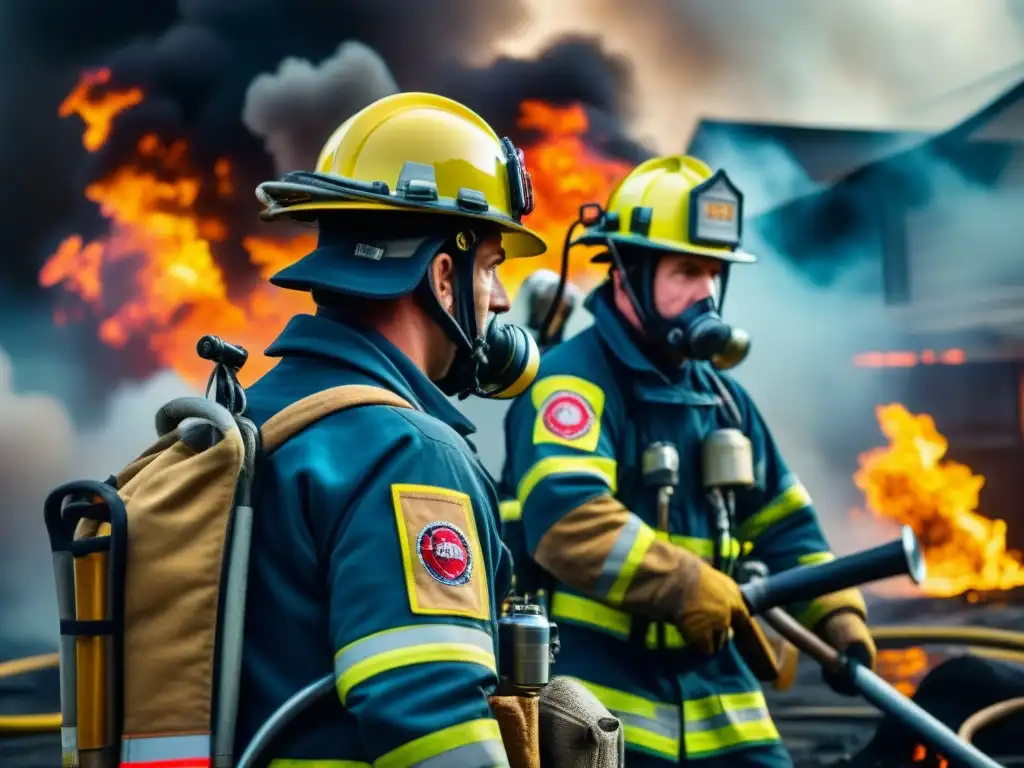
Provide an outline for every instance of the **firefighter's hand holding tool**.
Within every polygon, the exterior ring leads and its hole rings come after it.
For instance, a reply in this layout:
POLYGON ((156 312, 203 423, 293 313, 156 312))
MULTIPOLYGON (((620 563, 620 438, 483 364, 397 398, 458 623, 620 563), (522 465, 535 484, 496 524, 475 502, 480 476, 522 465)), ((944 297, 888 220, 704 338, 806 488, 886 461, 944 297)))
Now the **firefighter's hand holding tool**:
POLYGON ((767 569, 760 563, 745 563, 745 576, 753 578, 741 587, 751 611, 760 614, 776 632, 821 665, 828 681, 839 690, 861 695, 881 710, 900 720, 929 746, 953 763, 971 768, 998 768, 999 764, 962 739, 957 734, 875 674, 863 658, 873 661, 874 644, 862 620, 853 614, 837 613, 818 630, 823 638, 805 628, 779 606, 798 600, 832 592, 892 576, 906 574, 917 584, 925 579, 924 559, 912 531, 904 526, 900 540, 827 563, 795 569, 766 577, 767 569))
MULTIPOLYGON (((861 616, 851 611, 839 611, 824 619, 816 629, 817 633, 830 645, 848 658, 855 660, 865 668, 873 671, 875 667, 876 649, 869 627, 861 616)), ((823 667, 823 678, 827 685, 839 694, 856 697, 859 693, 849 682, 845 676, 836 674, 823 667)))
POLYGON ((680 610, 672 617, 688 645, 708 655, 713 654, 723 647, 731 630, 738 647, 753 672, 762 680, 774 679, 776 664, 774 652, 760 628, 752 618, 739 585, 730 576, 717 570, 695 555, 684 553, 680 566, 684 574, 680 610))
MULTIPOLYGON (((770 610, 797 602, 807 601, 840 591, 894 576, 907 575, 916 583, 921 583, 925 576, 925 567, 922 553, 912 530, 905 525, 898 540, 821 564, 798 567, 773 575, 748 581, 735 589, 742 594, 746 612, 733 611, 735 640, 755 674, 762 672, 753 664, 776 661, 770 651, 762 658, 758 658, 758 644, 771 649, 759 628, 749 617, 753 615, 771 616, 770 610)), ((830 641, 843 648, 850 656, 868 662, 861 667, 867 669, 873 665, 874 645, 866 626, 861 618, 855 614, 836 613, 822 626, 821 633, 830 641)), ((847 678, 828 675, 827 682, 841 692, 851 690, 847 678)))
POLYGON ((839 651, 806 629, 780 608, 772 608, 763 617, 780 634, 821 665, 825 671, 862 696, 879 709, 898 719, 910 730, 916 733, 924 743, 953 764, 970 768, 1000 768, 1001 765, 961 738, 953 731, 914 702, 903 695, 855 658, 839 651))

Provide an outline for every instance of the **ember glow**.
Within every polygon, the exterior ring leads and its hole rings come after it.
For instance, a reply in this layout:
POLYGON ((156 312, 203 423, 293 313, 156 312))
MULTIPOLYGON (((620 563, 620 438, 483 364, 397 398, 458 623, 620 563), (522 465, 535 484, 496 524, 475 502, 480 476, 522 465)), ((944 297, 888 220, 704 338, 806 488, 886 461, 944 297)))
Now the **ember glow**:
POLYGON ((962 349, 953 348, 944 350, 896 351, 875 351, 860 353, 854 356, 854 363, 855 367, 872 368, 903 368, 932 365, 963 365, 966 361, 966 355, 962 349))
POLYGON ((1009 589, 1024 585, 1024 564, 1019 553, 1006 549, 1007 525, 1005 521, 989 519, 978 513, 980 491, 985 479, 964 465, 945 459, 948 443, 929 415, 914 415, 898 403, 877 408, 877 418, 890 445, 861 454, 854 482, 864 492, 868 508, 878 517, 911 526, 924 551, 928 575, 922 587, 925 594, 937 597, 950 597, 972 591, 983 592, 1009 589))
MULTIPOLYGON (((229 232, 227 221, 197 212, 196 202, 202 195, 228 199, 236 194, 230 158, 220 158, 211 169, 193 167, 187 141, 168 141, 152 133, 139 140, 133 160, 86 187, 85 197, 97 204, 108 223, 108 233, 89 242, 78 233, 66 237, 47 261, 38 277, 43 287, 61 286, 71 299, 57 310, 55 321, 65 323, 91 317, 97 321, 100 339, 118 349, 133 340, 144 340, 161 364, 194 385, 204 386, 210 365, 196 356, 195 345, 200 336, 213 333, 249 349, 251 357, 242 372, 243 383, 250 383, 271 368, 273 361, 261 354, 292 315, 311 311, 313 305, 307 294, 275 289, 265 279, 311 250, 315 237, 307 232, 289 239, 273 239, 277 232, 255 238, 229 232), (217 252, 231 238, 240 239, 253 269, 246 275, 227 274, 217 252)), ((587 117, 581 106, 557 107, 535 101, 523 102, 519 127, 537 131, 541 138, 523 151, 535 185, 537 207, 526 223, 543 235, 551 250, 544 257, 506 262, 501 273, 511 297, 531 271, 544 267, 558 269, 564 233, 583 203, 605 201, 613 187, 629 170, 628 164, 600 156, 586 145, 587 117)), ((111 90, 109 69, 86 73, 58 110, 62 117, 78 116, 85 125, 83 145, 92 153, 104 146, 114 117, 144 100, 141 89, 111 90)), ((583 288, 595 284, 604 271, 589 264, 593 249, 580 248, 573 258, 570 278, 583 288)), ((259 208, 253 199, 253 220, 259 208)))

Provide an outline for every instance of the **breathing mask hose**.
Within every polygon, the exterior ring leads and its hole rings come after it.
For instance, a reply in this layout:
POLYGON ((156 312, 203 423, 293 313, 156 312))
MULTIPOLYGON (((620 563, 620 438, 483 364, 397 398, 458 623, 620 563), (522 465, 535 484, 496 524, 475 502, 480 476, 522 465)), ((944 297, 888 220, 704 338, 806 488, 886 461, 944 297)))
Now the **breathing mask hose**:
POLYGON ((539 340, 540 345, 546 345, 550 335, 551 328, 565 293, 568 280, 569 257, 570 244, 573 234, 578 226, 582 225, 582 216, 572 223, 567 230, 563 245, 562 256, 559 275, 559 281, 550 306, 540 327, 539 340))

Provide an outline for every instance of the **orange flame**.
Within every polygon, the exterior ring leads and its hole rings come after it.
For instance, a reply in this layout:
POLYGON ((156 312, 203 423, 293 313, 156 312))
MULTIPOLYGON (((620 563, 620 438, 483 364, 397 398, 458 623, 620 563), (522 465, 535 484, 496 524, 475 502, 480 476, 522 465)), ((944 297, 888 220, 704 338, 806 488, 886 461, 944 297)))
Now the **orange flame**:
POLYGON ((931 661, 926 651, 918 647, 903 649, 884 649, 877 652, 876 667, 878 674, 888 681, 899 691, 909 697, 913 695, 920 681, 931 668, 931 661))
MULTIPOLYGON (((222 157, 205 173, 191 166, 188 145, 183 141, 165 142, 153 134, 140 139, 133 161, 86 187, 85 196, 98 205, 109 226, 107 234, 88 243, 79 233, 67 237, 46 262, 38 278, 44 287, 60 285, 99 318, 99 337, 107 344, 120 348, 133 339, 144 339, 160 363, 195 385, 204 384, 210 367, 194 353, 197 339, 205 334, 216 334, 250 349, 250 358, 242 372, 243 383, 250 383, 272 367, 272 361, 261 354, 291 316, 313 309, 309 295, 276 289, 265 282, 271 274, 310 251, 315 241, 308 233, 287 241, 251 236, 241 241, 259 275, 242 280, 224 273, 216 248, 231 237, 226 221, 197 213, 196 203, 202 194, 229 198, 235 194, 230 160, 222 157), (133 297, 123 300, 108 288, 113 272, 130 275, 135 287, 133 297)), ((503 277, 512 296, 526 275, 543 266, 558 269, 563 234, 582 203, 606 200, 614 184, 630 169, 626 164, 598 156, 583 141, 588 119, 580 106, 558 108, 539 102, 524 102, 520 126, 539 131, 543 138, 524 151, 534 180, 537 210, 528 221, 549 243, 552 251, 541 259, 514 260, 503 266, 503 277)), ((108 70, 86 73, 58 110, 61 116, 79 115, 87 125, 83 142, 90 152, 99 149, 108 137, 115 115, 143 101, 141 90, 99 92, 111 77, 108 70)), ((572 278, 584 288, 602 274, 576 254, 572 278)), ((57 310, 54 321, 62 323, 81 318, 82 312, 66 307, 57 310)))
MULTIPOLYGON (((519 129, 538 131, 544 138, 523 150, 533 180, 535 196, 535 211, 524 219, 524 224, 540 234, 548 246, 548 251, 540 257, 507 261, 501 268, 501 277, 512 299, 525 278, 535 271, 543 268, 560 270, 564 239, 569 225, 578 217, 580 205, 596 202, 605 205, 613 189, 632 169, 628 163, 603 156, 589 146, 584 139, 589 125, 585 109, 577 103, 564 108, 535 100, 526 100, 520 106, 519 129)), ((592 247, 577 246, 570 253, 570 279, 580 288, 586 290, 597 284, 607 272, 607 265, 592 265, 589 260, 599 249, 592 247)))
POLYGON ((877 417, 890 445, 861 454, 859 460, 860 468, 854 476, 854 483, 864 492, 868 507, 876 516, 911 526, 920 541, 928 568, 928 577, 922 587, 926 594, 938 597, 955 596, 972 590, 983 591, 1005 590, 1024 585, 1024 566, 1020 553, 1008 550, 1006 543, 1007 525, 1005 521, 989 519, 977 513, 984 478, 973 473, 967 466, 944 459, 948 446, 948 440, 937 431, 933 419, 927 415, 914 415, 901 405, 893 404, 877 408, 877 417))
POLYGON ((58 115, 63 118, 76 114, 82 119, 86 127, 83 136, 83 145, 88 151, 93 152, 100 148, 109 136, 111 124, 115 116, 129 108, 142 102, 144 93, 138 88, 108 92, 99 97, 95 92, 96 87, 108 84, 111 77, 111 71, 105 68, 84 73, 76 86, 60 105, 58 115))

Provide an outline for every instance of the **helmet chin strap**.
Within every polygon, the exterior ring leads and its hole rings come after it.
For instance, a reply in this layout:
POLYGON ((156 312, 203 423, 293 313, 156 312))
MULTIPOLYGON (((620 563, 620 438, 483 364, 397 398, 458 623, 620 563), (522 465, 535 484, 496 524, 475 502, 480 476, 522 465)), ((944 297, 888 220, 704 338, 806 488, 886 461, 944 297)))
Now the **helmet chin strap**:
MULTIPOLYGON (((459 250, 451 257, 454 265, 453 281, 454 308, 450 314, 439 299, 432 268, 428 268, 426 275, 417 288, 417 295, 448 337, 456 346, 456 354, 449 373, 435 384, 448 396, 458 395, 462 399, 480 391, 479 378, 480 369, 487 364, 487 344, 483 334, 477 326, 474 281, 475 273, 476 243, 472 242, 466 250, 459 250)), ((445 247, 441 253, 457 249, 445 247)))

